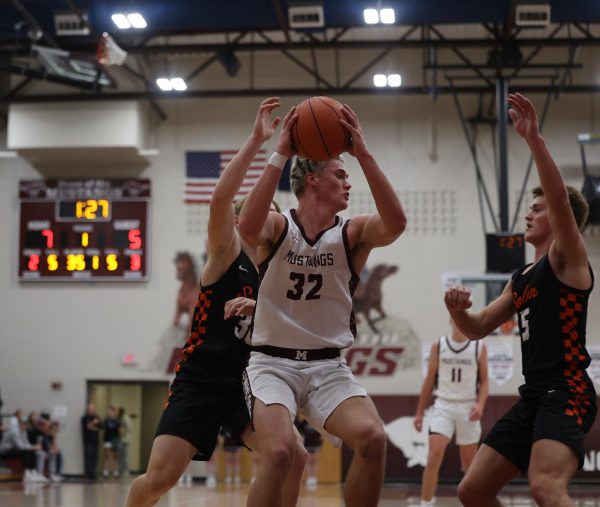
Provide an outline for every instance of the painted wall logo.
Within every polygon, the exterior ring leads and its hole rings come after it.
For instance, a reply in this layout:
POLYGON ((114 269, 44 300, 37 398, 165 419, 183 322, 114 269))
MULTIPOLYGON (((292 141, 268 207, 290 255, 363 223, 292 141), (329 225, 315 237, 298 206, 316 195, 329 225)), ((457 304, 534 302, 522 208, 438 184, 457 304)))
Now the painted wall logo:
POLYGON ((361 275, 361 280, 353 296, 353 305, 357 327, 357 333, 354 345, 346 351, 345 357, 354 375, 368 377, 379 377, 392 376, 400 369, 414 367, 418 360, 416 351, 420 342, 415 332, 406 319, 393 315, 389 315, 385 312, 383 302, 383 281, 400 270, 396 265, 378 264, 370 269, 366 268, 361 275))
POLYGON ((585 453, 585 457, 583 469, 584 472, 591 472, 600 471, 600 450, 592 450, 585 453))
POLYGON ((427 462, 428 446, 428 431, 431 414, 431 410, 427 410, 424 416, 422 432, 417 432, 413 424, 414 417, 410 416, 401 417, 392 421, 388 424, 383 426, 390 442, 403 453, 407 461, 406 467, 411 468, 415 466, 420 466, 425 467, 427 462))

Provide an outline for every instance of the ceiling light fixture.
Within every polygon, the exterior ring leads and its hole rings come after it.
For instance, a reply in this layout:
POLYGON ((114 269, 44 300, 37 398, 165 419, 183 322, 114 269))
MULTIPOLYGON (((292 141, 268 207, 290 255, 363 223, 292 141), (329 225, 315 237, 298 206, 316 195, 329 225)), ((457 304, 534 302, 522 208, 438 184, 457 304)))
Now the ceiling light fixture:
POLYGON ((175 91, 184 91, 187 89, 187 85, 183 79, 179 77, 175 77, 177 78, 171 78, 170 82, 172 86, 175 91))
POLYGON ((384 8, 379 11, 379 16, 382 24, 394 24, 395 22, 395 12, 393 8, 384 8))
POLYGON ((379 23, 379 11, 376 9, 372 8, 368 8, 363 11, 364 20, 366 24, 375 24, 379 23))
POLYGON ((133 12, 135 13, 131 13, 127 14, 127 20, 131 23, 132 27, 138 29, 142 29, 147 27, 147 23, 144 17, 138 12, 133 12))
POLYGON ((387 86, 387 76, 383 74, 375 74, 373 77, 373 82, 376 88, 377 87, 383 87, 387 86))
POLYGON ((129 14, 121 13, 114 13, 111 17, 112 20, 117 27, 122 30, 126 30, 132 28, 138 29, 142 29, 147 27, 147 23, 145 19, 141 13, 137 12, 127 13, 129 14))
POLYGON ((373 79, 374 86, 379 88, 388 87, 401 87, 401 75, 397 73, 391 74, 374 74, 373 79))
POLYGON ((122 29, 127 29, 131 28, 131 24, 130 22, 124 14, 120 13, 116 13, 111 16, 112 20, 117 27, 117 28, 122 29))
POLYGON ((388 86, 393 87, 400 87, 401 85, 401 75, 396 73, 397 74, 389 74, 387 77, 387 82, 388 86))
POLYGON ((178 91, 178 92, 187 90, 187 85, 183 78, 179 77, 169 78, 165 77, 161 77, 156 79, 156 83, 160 90, 167 92, 168 91, 178 91))
POLYGON ((157 79, 156 78, 156 83, 159 88, 163 91, 172 91, 173 89, 173 85, 171 84, 171 80, 167 78, 162 77, 157 79))
POLYGON ((375 8, 368 8, 363 10, 364 23, 372 25, 381 23, 384 24, 394 24, 396 19, 395 18, 395 10, 392 8, 383 8, 379 9, 375 8))

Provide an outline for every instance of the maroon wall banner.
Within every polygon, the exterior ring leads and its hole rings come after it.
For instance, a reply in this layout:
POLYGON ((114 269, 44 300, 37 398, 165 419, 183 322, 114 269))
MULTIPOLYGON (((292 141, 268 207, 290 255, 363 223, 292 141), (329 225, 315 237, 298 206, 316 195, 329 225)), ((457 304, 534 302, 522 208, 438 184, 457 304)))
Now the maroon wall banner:
MULTIPOLYGON (((427 457, 427 429, 420 434, 414 429, 413 420, 418 401, 418 395, 393 396, 389 395, 374 395, 372 398, 384 422, 388 439, 385 477, 385 481, 411 481, 420 480, 427 457)), ((575 479, 600 479, 600 426, 597 421, 593 426, 584 443, 586 456, 584 468, 576 473, 575 479)), ((482 434, 484 438, 499 418, 518 400, 517 396, 489 396, 482 422, 482 434)), ((440 481, 458 481, 462 477, 458 449, 454 442, 448 448, 440 470, 440 481)), ((342 472, 344 478, 349 468, 352 452, 344 446, 342 472)), ((425 425, 428 423, 425 416, 425 425)))

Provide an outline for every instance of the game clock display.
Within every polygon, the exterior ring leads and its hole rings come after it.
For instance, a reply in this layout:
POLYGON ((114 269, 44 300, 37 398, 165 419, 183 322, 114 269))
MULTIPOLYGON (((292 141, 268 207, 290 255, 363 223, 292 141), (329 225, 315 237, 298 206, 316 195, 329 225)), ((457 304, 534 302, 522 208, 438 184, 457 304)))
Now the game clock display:
POLYGON ((88 180, 33 180, 19 181, 18 277, 19 281, 142 281, 149 279, 148 251, 149 205, 151 194, 151 181, 144 179, 92 179, 88 180))
POLYGON ((488 233, 486 236, 486 267, 488 273, 510 273, 525 264, 525 244, 524 235, 520 233, 513 234, 509 233, 492 234, 488 233))

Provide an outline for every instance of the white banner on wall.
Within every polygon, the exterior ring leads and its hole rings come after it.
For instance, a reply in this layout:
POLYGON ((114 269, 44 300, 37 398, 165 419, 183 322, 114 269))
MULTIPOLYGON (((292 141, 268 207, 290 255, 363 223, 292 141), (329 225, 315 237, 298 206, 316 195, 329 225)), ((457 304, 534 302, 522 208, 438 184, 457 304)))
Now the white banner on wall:
POLYGON ((590 355, 591 359, 591 363, 587 371, 590 377, 596 386, 600 386, 600 345, 596 344, 587 344, 586 347, 590 355))
POLYGON ((488 374, 490 379, 497 385, 503 385, 513 378, 514 372, 513 364, 514 360, 514 349, 513 345, 514 335, 495 335, 485 340, 488 350, 488 374))

